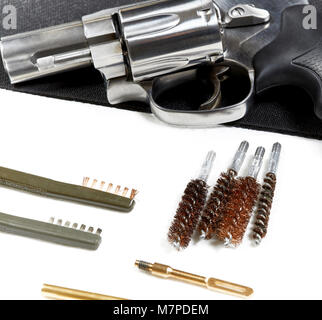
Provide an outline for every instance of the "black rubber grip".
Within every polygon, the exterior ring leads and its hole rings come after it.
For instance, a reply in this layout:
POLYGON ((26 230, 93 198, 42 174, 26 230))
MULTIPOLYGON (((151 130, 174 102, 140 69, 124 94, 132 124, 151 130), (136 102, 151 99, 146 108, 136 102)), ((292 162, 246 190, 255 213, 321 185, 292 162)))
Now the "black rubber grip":
MULTIPOLYGON (((304 27, 303 22, 307 15, 303 5, 290 7, 283 12, 282 19, 281 29, 279 34, 275 40, 263 49, 255 56, 254 63, 256 74, 256 89, 258 94, 270 88, 285 85, 292 85, 304 89, 312 98, 314 105, 315 114, 322 120, 322 1, 314 1, 315 6, 317 13, 317 28, 309 29, 304 27)), ((309 22, 314 26, 314 20, 310 20, 309 22)))

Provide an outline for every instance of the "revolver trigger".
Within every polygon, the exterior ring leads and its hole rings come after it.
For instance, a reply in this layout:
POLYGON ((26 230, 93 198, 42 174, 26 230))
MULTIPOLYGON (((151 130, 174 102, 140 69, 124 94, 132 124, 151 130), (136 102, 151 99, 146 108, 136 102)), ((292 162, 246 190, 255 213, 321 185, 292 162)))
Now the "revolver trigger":
POLYGON ((227 73, 228 72, 230 68, 227 66, 216 66, 211 70, 210 75, 210 79, 209 79, 213 86, 213 93, 209 99, 204 103, 200 106, 199 110, 212 110, 219 107, 221 104, 222 99, 221 88, 221 82, 225 81, 228 78, 227 73))

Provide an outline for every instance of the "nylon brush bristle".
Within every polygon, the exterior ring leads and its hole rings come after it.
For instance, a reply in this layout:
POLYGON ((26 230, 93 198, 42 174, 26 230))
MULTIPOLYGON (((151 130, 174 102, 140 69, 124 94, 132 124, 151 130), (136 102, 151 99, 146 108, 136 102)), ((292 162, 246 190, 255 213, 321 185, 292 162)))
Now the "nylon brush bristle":
POLYGON ((168 237, 169 242, 179 249, 187 248, 191 240, 191 239, 199 220, 201 213, 206 201, 207 195, 207 191, 208 187, 205 181, 198 179, 190 182, 187 187, 182 198, 171 226, 169 230, 168 237))
POLYGON ((255 219, 256 219, 254 224, 255 226, 253 230, 253 238, 256 244, 260 244, 261 240, 266 236, 268 227, 271 210, 276 186, 276 175, 273 173, 268 173, 264 179, 264 183, 262 187, 258 203, 255 219))
POLYGON ((202 238, 209 240, 213 238, 217 224, 220 219, 225 206, 227 202, 229 196, 236 181, 236 177, 237 173, 233 170, 229 170, 228 172, 222 173, 216 184, 213 189, 211 195, 210 195, 205 208, 202 215, 201 220, 198 227, 198 231, 202 238))
POLYGON ((218 240, 223 241, 228 245, 238 246, 242 241, 251 217, 252 212, 256 204, 260 190, 260 186, 254 178, 250 177, 238 178, 232 190, 223 212, 220 220, 217 225, 216 232, 216 236, 218 240))

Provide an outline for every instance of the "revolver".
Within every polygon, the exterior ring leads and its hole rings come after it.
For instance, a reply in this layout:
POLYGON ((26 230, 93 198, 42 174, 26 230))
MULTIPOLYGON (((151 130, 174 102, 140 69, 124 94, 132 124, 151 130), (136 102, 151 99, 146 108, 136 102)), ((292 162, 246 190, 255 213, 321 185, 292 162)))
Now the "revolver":
POLYGON ((112 105, 135 101, 149 104, 152 112, 158 119, 172 125, 190 127, 209 127, 238 120, 244 117, 251 105, 255 96, 275 86, 293 85, 305 90, 312 98, 316 116, 322 119, 322 35, 318 27, 305 25, 306 14, 315 13, 317 22, 321 22, 321 5, 319 0, 256 0, 254 5, 242 0, 160 0, 135 3, 131 5, 108 9, 84 16, 77 21, 57 26, 1 38, 0 46, 3 64, 12 84, 18 83, 75 69, 93 66, 102 74, 106 88, 108 102, 112 105), (165 93, 180 87, 187 88, 189 83, 199 83, 201 87, 208 87, 209 91, 205 98, 192 109, 170 107, 164 103, 162 98, 165 93), (239 90, 231 90, 229 84, 232 80, 239 90))

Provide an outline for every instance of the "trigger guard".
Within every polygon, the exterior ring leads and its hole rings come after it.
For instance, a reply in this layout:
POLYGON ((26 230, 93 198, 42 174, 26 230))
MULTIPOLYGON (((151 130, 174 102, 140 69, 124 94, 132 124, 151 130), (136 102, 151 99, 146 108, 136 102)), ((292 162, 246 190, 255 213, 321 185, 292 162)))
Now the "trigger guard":
MULTIPOLYGON (((196 76, 197 70, 191 70, 176 74, 169 75, 149 81, 140 83, 136 83, 129 81, 125 78, 114 79, 106 81, 107 93, 107 97, 110 104, 115 105, 126 102, 133 101, 137 101, 149 104, 153 114, 161 121, 174 126, 197 128, 213 127, 221 124, 233 122, 243 118, 246 114, 253 101, 255 89, 254 88, 254 71, 238 65, 242 69, 244 74, 247 74, 250 84, 249 92, 245 98, 240 102, 229 106, 212 109, 192 111, 176 110, 164 108, 156 101, 158 96, 172 87, 182 84, 196 76)), ((232 61, 228 61, 233 65, 236 64, 232 61)))
MULTIPOLYGON (((200 128, 213 127, 222 124, 228 123, 239 120, 245 116, 247 112, 248 108, 248 101, 244 101, 238 104, 228 107, 211 110, 191 111, 178 111, 166 109, 161 106, 157 104, 153 98, 151 93, 149 97, 151 110, 154 115, 161 121, 174 126, 185 127, 200 128)), ((250 95, 248 99, 252 98, 250 95)))
POLYGON ((254 98, 254 71, 250 70, 248 71, 251 88, 247 97, 239 103, 226 107, 216 108, 209 110, 198 110, 194 111, 176 110, 164 108, 156 102, 156 98, 171 87, 182 84, 193 77, 198 70, 190 70, 182 73, 181 72, 179 77, 178 74, 175 74, 160 78, 154 80, 148 97, 152 113, 161 121, 174 126, 198 128, 213 127, 222 124, 233 122, 239 120, 245 116, 254 98))

